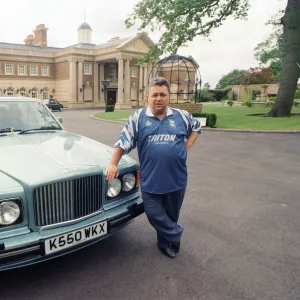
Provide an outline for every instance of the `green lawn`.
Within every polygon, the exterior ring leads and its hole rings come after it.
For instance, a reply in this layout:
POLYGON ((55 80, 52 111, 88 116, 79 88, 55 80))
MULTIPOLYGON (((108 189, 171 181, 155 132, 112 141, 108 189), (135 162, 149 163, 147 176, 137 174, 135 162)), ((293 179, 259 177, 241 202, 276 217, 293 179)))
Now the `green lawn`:
MULTIPOLYGON (((275 118, 255 117, 245 116, 248 114, 265 113, 270 109, 266 108, 262 108, 234 107, 227 107, 218 105, 210 104, 203 104, 203 112, 208 113, 216 113, 217 117, 217 128, 245 129, 268 130, 300 130, 300 116, 294 116, 290 118, 275 118)), ((134 110, 128 110, 124 111, 119 111, 107 113, 104 112, 96 114, 95 117, 109 120, 125 122, 126 120, 134 110)), ((293 108, 293 113, 300 113, 300 108, 293 108)))

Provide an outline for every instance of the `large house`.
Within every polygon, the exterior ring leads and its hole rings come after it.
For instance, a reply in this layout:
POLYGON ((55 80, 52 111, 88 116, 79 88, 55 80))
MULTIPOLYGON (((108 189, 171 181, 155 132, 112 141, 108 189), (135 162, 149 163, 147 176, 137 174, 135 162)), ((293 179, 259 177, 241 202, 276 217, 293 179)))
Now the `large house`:
POLYGON ((67 108, 105 107, 105 100, 109 104, 115 104, 117 109, 134 107, 145 104, 146 90, 150 68, 146 65, 138 65, 138 58, 148 51, 150 45, 154 43, 144 32, 133 37, 123 38, 115 37, 103 44, 98 45, 92 44, 92 28, 85 22, 78 27, 78 43, 74 45, 64 48, 49 47, 47 43, 47 29, 44 24, 38 25, 32 34, 28 35, 22 44, 0 43, 0 96, 13 96, 20 95, 43 99, 54 97, 63 103, 67 108), (109 87, 104 87, 102 81, 110 79, 109 87))

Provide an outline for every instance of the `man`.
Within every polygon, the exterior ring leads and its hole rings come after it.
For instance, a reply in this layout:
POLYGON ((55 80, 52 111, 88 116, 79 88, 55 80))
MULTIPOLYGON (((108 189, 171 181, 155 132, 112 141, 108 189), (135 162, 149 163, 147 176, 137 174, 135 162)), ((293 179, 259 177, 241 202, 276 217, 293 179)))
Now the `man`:
POLYGON ((148 99, 149 107, 135 111, 130 117, 115 145, 115 149, 111 161, 106 170, 106 177, 109 182, 118 176, 118 163, 124 153, 128 153, 137 146, 140 164, 141 187, 142 197, 144 201, 145 212, 151 225, 156 229, 158 247, 165 255, 174 259, 180 248, 180 241, 183 230, 183 226, 177 223, 187 184, 187 169, 186 164, 187 152, 195 142, 201 130, 200 123, 187 112, 168 107, 170 100, 170 84, 165 78, 156 78, 150 81, 148 99))

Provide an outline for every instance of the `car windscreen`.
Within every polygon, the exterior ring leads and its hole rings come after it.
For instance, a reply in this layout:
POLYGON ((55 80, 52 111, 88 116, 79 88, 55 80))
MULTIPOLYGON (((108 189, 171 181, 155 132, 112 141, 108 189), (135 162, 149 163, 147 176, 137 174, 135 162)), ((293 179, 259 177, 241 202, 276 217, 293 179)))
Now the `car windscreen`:
POLYGON ((16 131, 17 130, 27 130, 35 128, 44 127, 57 127, 62 129, 60 125, 57 121, 51 114, 47 108, 40 102, 36 101, 0 101, 0 128, 12 128, 16 131))

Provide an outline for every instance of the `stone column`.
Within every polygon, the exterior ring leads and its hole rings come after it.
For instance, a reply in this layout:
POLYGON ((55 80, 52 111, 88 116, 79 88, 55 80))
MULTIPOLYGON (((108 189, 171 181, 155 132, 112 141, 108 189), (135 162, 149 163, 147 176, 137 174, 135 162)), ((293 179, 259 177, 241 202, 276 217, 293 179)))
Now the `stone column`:
POLYGON ((120 104, 124 102, 124 91, 123 93, 124 85, 124 78, 123 80, 124 72, 124 62, 123 58, 119 58, 118 65, 118 97, 117 104, 118 102, 120 104))
POLYGON ((104 69, 105 63, 103 62, 101 62, 100 67, 100 75, 99 73, 100 79, 99 85, 100 97, 100 101, 101 105, 105 106, 105 103, 104 92, 102 92, 102 88, 103 88, 102 82, 104 79, 104 69))
POLYGON ((131 79, 130 64, 130 60, 128 57, 127 60, 125 62, 125 86, 124 101, 126 102, 130 102, 131 94, 130 92, 131 88, 131 79))
POLYGON ((77 85, 76 78, 77 80, 76 71, 76 62, 74 61, 69 61, 69 65, 70 81, 70 97, 69 102, 77 102, 77 85))
MULTIPOLYGON (((82 88, 83 82, 83 61, 79 61, 78 64, 78 89, 80 90, 82 88)), ((83 102, 83 96, 84 92, 83 91, 78 93, 78 102, 83 102)))
POLYGON ((124 77, 124 57, 123 59, 122 57, 118 59, 118 97, 117 101, 115 105, 115 109, 130 109, 131 107, 130 103, 129 101, 125 102, 125 100, 129 100, 125 98, 124 80, 123 75, 124 77))
POLYGON ((94 62, 94 97, 93 101, 95 102, 99 102, 99 64, 96 62, 94 62))
POLYGON ((143 96, 143 68, 141 65, 139 68, 139 86, 138 97, 138 101, 139 105, 143 105, 144 101, 143 96))

